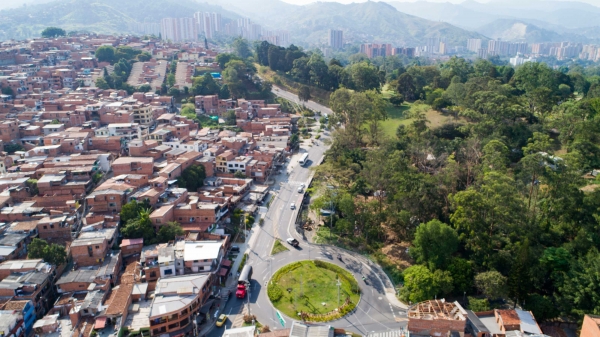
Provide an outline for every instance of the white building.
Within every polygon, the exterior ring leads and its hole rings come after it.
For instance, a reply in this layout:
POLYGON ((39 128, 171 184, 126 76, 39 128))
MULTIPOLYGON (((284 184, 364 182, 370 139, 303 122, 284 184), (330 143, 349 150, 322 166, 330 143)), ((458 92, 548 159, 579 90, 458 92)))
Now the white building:
POLYGON ((526 58, 520 54, 517 54, 514 58, 510 58, 510 64, 516 67, 517 66, 521 65, 528 62, 536 62, 536 59, 531 57, 527 58, 526 58))
POLYGON ((216 271, 219 266, 224 255, 223 241, 186 241, 185 243, 183 255, 184 266, 186 270, 189 270, 193 273, 199 273, 216 271))
POLYGON ((188 18, 165 18, 161 20, 161 32, 163 40, 171 40, 172 42, 191 41, 197 41, 198 35, 198 27, 193 17, 188 18))

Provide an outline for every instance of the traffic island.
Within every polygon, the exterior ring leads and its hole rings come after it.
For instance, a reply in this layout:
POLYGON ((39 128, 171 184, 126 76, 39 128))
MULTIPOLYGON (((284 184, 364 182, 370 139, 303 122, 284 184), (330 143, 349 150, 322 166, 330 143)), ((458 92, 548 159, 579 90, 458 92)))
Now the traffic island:
POLYGON ((307 260, 291 263, 281 268, 272 277, 268 285, 268 296, 274 307, 282 313, 294 319, 312 322, 325 322, 338 319, 353 311, 360 299, 360 289, 356 280, 353 275, 337 265, 317 260, 307 260))

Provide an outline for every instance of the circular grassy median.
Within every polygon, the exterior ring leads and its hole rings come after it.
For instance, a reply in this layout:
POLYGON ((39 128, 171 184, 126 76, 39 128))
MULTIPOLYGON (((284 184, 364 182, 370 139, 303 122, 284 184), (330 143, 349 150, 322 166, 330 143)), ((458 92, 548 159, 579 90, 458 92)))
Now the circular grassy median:
POLYGON ((294 262, 283 267, 274 274, 268 285, 268 296, 274 306, 284 314, 295 319, 300 319, 299 312, 309 313, 309 317, 304 318, 308 321, 329 321, 342 317, 355 308, 360 298, 360 290, 357 283, 352 274, 333 264, 317 260, 309 261, 294 262), (338 279, 340 284, 339 289, 339 304, 340 308, 336 311, 338 307, 338 279))

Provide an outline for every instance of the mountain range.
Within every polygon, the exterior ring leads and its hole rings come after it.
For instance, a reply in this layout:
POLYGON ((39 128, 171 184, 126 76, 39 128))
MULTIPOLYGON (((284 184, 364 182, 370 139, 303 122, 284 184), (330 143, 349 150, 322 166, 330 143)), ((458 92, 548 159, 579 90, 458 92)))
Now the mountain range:
POLYGON ((0 39, 36 37, 46 26, 57 26, 68 30, 81 30, 102 33, 128 33, 128 24, 135 22, 157 22, 166 17, 191 17, 194 11, 208 11, 221 13, 225 20, 247 17, 266 28, 289 30, 292 43, 308 46, 319 46, 327 43, 328 29, 342 29, 346 41, 391 43, 397 46, 410 46, 423 45, 428 37, 444 37, 450 45, 465 45, 468 38, 499 39, 511 41, 544 42, 571 41, 588 43, 600 41, 600 25, 596 22, 600 15, 600 7, 575 1, 531 0, 495 0, 485 3, 469 0, 459 4, 422 1, 412 2, 368 2, 345 4, 334 2, 317 2, 302 6, 290 4, 279 0, 21 0, 25 5, 0 11, 0 39))
POLYGON ((121 33, 128 32, 128 24, 135 22, 152 22, 159 23, 162 18, 169 17, 191 17, 194 12, 199 11, 217 12, 228 18, 234 19, 241 18, 238 14, 225 10, 220 6, 188 0, 56 0, 48 2, 44 2, 11 9, 0 10, 0 39, 14 38, 19 39, 38 36, 45 27, 52 26, 60 27, 68 31, 74 30, 101 33, 121 33))
POLYGON ((497 0, 485 3, 481 3, 473 0, 467 0, 459 4, 431 2, 427 1, 405 2, 393 1, 389 3, 402 12, 430 20, 446 22, 468 30, 472 30, 494 39, 500 38, 504 40, 534 42, 548 42, 569 41, 589 43, 597 43, 600 39, 600 23, 598 19, 600 15, 600 8, 590 4, 574 1, 534 0, 530 1, 514 0, 497 0))

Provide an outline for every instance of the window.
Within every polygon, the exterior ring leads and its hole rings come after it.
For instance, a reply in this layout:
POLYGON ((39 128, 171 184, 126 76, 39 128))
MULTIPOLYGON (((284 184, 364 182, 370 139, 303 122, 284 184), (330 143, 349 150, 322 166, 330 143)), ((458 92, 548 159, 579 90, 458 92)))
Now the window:
POLYGON ((200 262, 197 260, 193 260, 194 263, 200 262))
POLYGON ((156 277, 156 273, 157 272, 153 271, 150 273, 150 277, 156 277))
POLYGON ((116 198, 113 196, 112 196, 108 199, 113 200, 116 198))
POLYGON ((97 245, 97 246, 94 247, 97 249, 99 249, 101 247, 97 245))
POLYGON ((166 269, 164 272, 165 275, 172 275, 173 273, 172 269, 166 269))
POLYGON ((50 227, 51 229, 54 228, 54 225, 51 224, 50 227))
POLYGON ((43 226, 43 229, 47 229, 47 226, 43 226))

